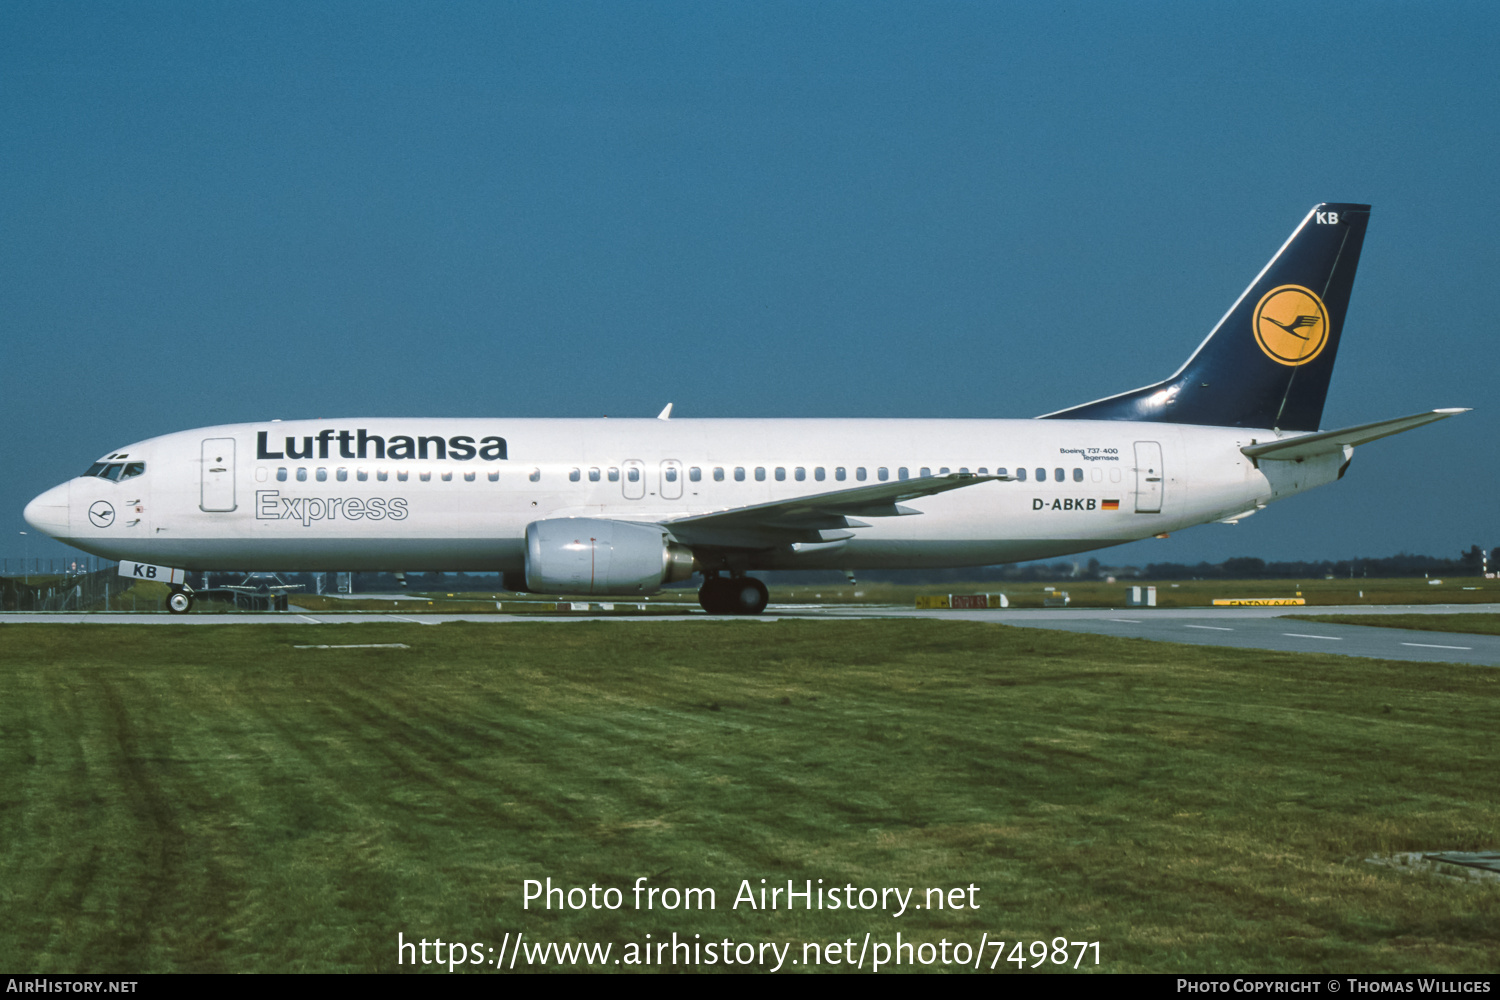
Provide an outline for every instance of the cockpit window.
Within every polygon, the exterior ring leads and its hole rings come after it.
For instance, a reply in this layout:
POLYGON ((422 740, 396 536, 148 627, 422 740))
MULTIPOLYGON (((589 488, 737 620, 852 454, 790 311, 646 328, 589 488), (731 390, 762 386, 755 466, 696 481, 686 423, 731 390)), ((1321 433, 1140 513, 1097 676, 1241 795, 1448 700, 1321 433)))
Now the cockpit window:
POLYGON ((99 462, 92 464, 83 476, 88 477, 104 478, 113 481, 120 481, 142 475, 147 467, 145 462, 131 462, 127 463, 115 462, 99 462))

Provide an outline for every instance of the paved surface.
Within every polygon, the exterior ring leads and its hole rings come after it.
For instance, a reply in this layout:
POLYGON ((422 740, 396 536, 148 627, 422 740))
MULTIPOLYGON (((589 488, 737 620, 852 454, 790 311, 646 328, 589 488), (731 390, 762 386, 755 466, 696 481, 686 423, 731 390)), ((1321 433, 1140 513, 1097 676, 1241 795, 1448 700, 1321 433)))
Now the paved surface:
MULTIPOLYGON (((1446 661, 1500 667, 1500 636, 1316 623, 1287 619, 1288 614, 1407 614, 1500 613, 1500 605, 1363 606, 1300 608, 1072 609, 917 610, 903 607, 773 605, 762 617, 718 619, 768 624, 781 620, 845 620, 883 618, 933 618, 952 621, 979 621, 1190 644, 1298 652, 1312 652, 1418 661, 1446 661)), ((631 622, 705 620, 710 617, 697 610, 687 614, 603 615, 579 612, 544 615, 477 614, 317 613, 291 611, 286 613, 191 614, 184 616, 157 614, 0 613, 0 625, 30 623, 142 624, 159 625, 390 622, 436 625, 454 620, 487 623, 599 621, 631 622)))

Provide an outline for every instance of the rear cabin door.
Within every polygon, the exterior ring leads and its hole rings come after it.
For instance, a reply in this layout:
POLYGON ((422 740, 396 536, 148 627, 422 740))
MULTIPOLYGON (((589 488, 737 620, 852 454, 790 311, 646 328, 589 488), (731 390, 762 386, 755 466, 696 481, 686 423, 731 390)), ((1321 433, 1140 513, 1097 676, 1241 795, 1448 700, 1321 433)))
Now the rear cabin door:
POLYGON ((1134 447, 1136 462, 1136 513, 1159 513, 1162 508, 1164 478, 1162 464, 1162 450, 1159 442, 1135 442, 1134 447))
POLYGON ((235 489, 235 440, 231 438, 214 438, 203 440, 201 454, 201 490, 200 509, 206 512, 228 512, 236 510, 235 489))

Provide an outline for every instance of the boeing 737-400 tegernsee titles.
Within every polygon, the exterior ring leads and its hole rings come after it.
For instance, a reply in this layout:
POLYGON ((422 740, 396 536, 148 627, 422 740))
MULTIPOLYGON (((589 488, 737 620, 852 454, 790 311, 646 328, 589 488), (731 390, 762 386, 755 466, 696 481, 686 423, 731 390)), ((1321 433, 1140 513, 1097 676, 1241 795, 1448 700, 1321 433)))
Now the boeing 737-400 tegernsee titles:
POLYGON ((1278 500, 1339 479, 1359 445, 1464 411, 1449 408, 1332 431, 1318 430, 1369 216, 1366 204, 1321 204, 1312 209, 1184 365, 1163 382, 1028 420, 790 419, 670 419, 670 406, 658 419, 364 419, 236 424, 179 432, 119 447, 27 505, 24 518, 37 529, 92 554, 122 560, 122 572, 171 582, 170 610, 186 613, 193 605, 185 570, 499 570, 508 589, 557 594, 642 595, 699 572, 701 605, 713 613, 756 614, 766 606, 767 590, 750 570, 954 567, 1040 559, 1123 543, 1203 523, 1242 519, 1278 500))

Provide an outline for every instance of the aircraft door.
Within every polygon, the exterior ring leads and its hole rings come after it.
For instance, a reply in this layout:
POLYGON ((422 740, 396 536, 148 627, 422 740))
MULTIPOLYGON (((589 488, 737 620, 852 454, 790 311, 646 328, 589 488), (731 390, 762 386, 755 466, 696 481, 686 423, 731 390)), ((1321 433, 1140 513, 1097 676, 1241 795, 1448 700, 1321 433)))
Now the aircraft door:
POLYGON ((201 450, 201 484, 200 509, 206 512, 228 512, 236 509, 235 488, 235 440, 231 438, 203 439, 201 450))
POLYGON ((623 494, 626 499, 637 500, 642 499, 645 494, 645 474, 643 461, 635 460, 628 460, 622 463, 622 484, 623 494))
POLYGON ((665 499, 679 499, 683 492, 683 473, 682 462, 675 460, 666 460, 661 463, 660 474, 659 495, 665 499))
POLYGON ((1134 447, 1136 463, 1136 513, 1160 513, 1162 506, 1164 477, 1161 445, 1157 442, 1135 442, 1134 447))

